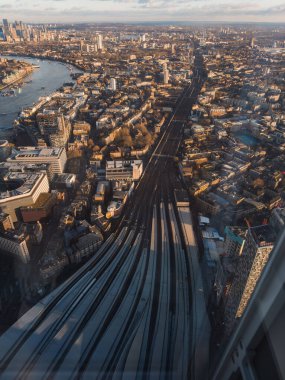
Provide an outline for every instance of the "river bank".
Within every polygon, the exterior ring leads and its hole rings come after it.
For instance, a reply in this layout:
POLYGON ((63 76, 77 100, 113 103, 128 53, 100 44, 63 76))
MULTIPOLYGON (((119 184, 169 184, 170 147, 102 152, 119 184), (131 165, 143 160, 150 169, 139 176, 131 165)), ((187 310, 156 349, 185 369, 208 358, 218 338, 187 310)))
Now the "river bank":
POLYGON ((52 57, 34 54, 26 54, 22 53, 18 55, 17 53, 13 53, 5 52, 5 56, 23 57, 27 58, 49 61, 54 62, 58 62, 65 65, 69 65, 72 66, 78 70, 83 71, 83 68, 79 65, 73 62, 71 62, 67 60, 65 60, 59 57, 52 57))
POLYGON ((29 83, 24 83, 21 92, 12 97, 0 97, 0 139, 7 139, 11 141, 13 136, 13 124, 22 110, 24 108, 32 106, 38 101, 40 97, 44 97, 49 95, 61 87, 64 83, 73 82, 67 65, 59 62, 47 60, 41 60, 37 58, 32 58, 18 55, 16 56, 12 55, 6 56, 0 56, 3 58, 21 59, 32 65, 39 66, 39 69, 35 70, 31 73, 29 83))
POLYGON ((4 90, 12 87, 16 84, 18 84, 24 81, 25 78, 32 74, 35 69, 36 68, 32 65, 28 66, 30 67, 25 67, 24 70, 24 72, 20 75, 13 81, 10 82, 6 84, 1 83, 0 86, 0 92, 4 90))

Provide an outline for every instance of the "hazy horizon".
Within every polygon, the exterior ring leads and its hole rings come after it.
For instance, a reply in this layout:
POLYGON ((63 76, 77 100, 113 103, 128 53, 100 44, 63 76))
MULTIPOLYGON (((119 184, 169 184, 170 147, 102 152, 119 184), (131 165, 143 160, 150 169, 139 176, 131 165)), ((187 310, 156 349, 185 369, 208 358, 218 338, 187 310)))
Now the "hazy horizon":
POLYGON ((285 1, 273 0, 270 3, 266 0, 250 3, 244 0, 235 1, 231 0, 191 0, 193 1, 184 0, 82 0, 79 7, 77 0, 40 0, 36 1, 30 0, 12 0, 0 5, 1 18, 7 18, 11 20, 20 20, 33 23, 82 23, 95 22, 126 23, 165 22, 169 23, 174 22, 181 22, 185 23, 192 22, 249 23, 247 22, 256 23, 264 22, 271 23, 284 23, 285 15, 285 1))

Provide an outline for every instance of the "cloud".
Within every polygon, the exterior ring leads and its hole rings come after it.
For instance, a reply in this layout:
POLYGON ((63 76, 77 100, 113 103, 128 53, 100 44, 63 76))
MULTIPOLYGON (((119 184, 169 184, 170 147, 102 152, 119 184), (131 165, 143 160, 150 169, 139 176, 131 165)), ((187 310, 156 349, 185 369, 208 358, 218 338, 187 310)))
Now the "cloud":
POLYGON ((0 5, 0 9, 12 9, 15 7, 13 5, 9 4, 5 3, 7 4, 4 4, 0 5))
POLYGON ((250 15, 255 16, 261 16, 279 14, 285 12, 285 4, 281 5, 268 7, 259 3, 240 3, 232 4, 224 3, 222 4, 216 5, 207 10, 203 8, 201 11, 207 14, 211 15, 215 15, 219 14, 224 15, 233 15, 246 16, 250 15))
POLYGON ((285 11, 285 3, 281 4, 280 4, 276 6, 272 6, 268 8, 263 10, 263 13, 266 14, 266 13, 269 14, 277 14, 284 13, 285 11))
POLYGON ((219 21, 227 20, 230 21, 280 21, 284 22, 285 5, 284 0, 271 0, 271 4, 266 0, 254 0, 251 2, 247 0, 79 0, 37 0, 25 0, 25 2, 19 4, 19 0, 10 0, 10 2, 0 6, 1 12, 1 18, 4 17, 13 20, 15 19, 15 13, 12 9, 17 9, 17 18, 26 21, 40 22, 44 21, 51 22, 79 22, 83 21, 90 22, 122 22, 133 21, 137 22, 156 21, 219 21))

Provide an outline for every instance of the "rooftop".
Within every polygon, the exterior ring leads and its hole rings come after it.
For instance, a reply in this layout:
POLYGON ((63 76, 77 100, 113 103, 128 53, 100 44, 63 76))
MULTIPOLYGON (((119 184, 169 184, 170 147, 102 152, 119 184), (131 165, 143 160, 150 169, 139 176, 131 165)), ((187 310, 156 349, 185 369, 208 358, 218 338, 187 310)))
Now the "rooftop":
POLYGON ((256 243, 259 247, 266 246, 274 245, 276 238, 276 234, 273 228, 269 225, 260 225, 262 226, 258 226, 250 228, 251 235, 252 235, 256 243))
POLYGON ((9 198, 20 196, 30 193, 36 184, 45 174, 40 172, 41 173, 7 173, 3 178, 3 183, 8 185, 7 190, 0 192, 0 202, 9 198), (10 191, 9 187, 10 184, 14 184, 10 191))
POLYGON ((142 160, 127 160, 125 161, 121 160, 117 160, 119 161, 113 160, 115 161, 107 161, 106 164, 106 169, 122 168, 126 167, 139 166, 142 164, 142 160))
POLYGON ((58 148, 38 147, 19 147, 16 154, 15 155, 12 159, 19 160, 27 158, 35 158, 40 157, 38 158, 45 157, 59 157, 59 156, 62 152, 64 148, 58 148))
POLYGON ((14 230, 8 230, 10 231, 6 231, 0 232, 0 237, 4 238, 8 240, 14 241, 16 243, 20 243, 25 240, 25 238, 24 234, 19 234, 14 230))

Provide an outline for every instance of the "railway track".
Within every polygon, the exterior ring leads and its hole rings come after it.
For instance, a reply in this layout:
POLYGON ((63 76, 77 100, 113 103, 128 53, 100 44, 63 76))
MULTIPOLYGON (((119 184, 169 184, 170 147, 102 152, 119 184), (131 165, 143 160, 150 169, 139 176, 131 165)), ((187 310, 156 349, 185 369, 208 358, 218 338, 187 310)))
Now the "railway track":
POLYGON ((181 140, 184 123, 200 87, 200 83, 193 82, 180 99, 175 112, 170 119, 135 191, 134 202, 127 205, 124 215, 116 230, 102 246, 92 259, 64 284, 38 305, 37 315, 34 321, 27 315, 23 325, 19 322, 12 336, 5 338, 8 346, 0 351, 0 377, 10 373, 15 380, 35 378, 45 379, 130 378, 142 379, 161 378, 186 378, 189 373, 189 364, 191 333, 191 292, 189 259, 186 253, 186 244, 174 199, 173 192, 177 180, 173 161, 181 140))

